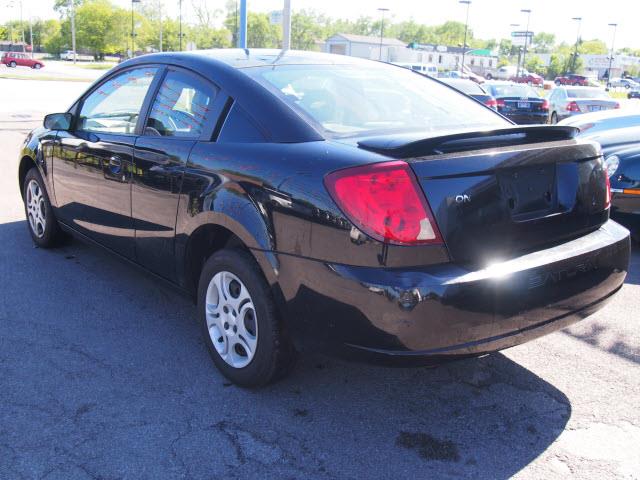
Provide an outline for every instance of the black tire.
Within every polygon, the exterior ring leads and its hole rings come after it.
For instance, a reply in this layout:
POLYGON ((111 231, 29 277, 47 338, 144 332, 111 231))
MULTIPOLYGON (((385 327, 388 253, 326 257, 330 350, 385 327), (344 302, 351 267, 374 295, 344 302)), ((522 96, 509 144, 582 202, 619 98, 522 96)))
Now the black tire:
POLYGON ((556 112, 553 112, 551 116, 550 123, 553 125, 558 123, 558 119, 557 114, 556 112))
POLYGON ((203 337, 215 365, 224 376, 237 385, 244 387, 260 387, 278 380, 289 372, 295 360, 295 350, 278 313, 272 293, 255 260, 246 252, 233 249, 223 249, 212 255, 206 262, 201 273, 198 286, 198 318, 202 326, 203 337), (227 363, 217 351, 209 332, 205 310, 207 290, 210 283, 216 274, 223 271, 229 272, 237 277, 248 291, 255 310, 255 321, 257 325, 257 341, 254 356, 246 366, 237 368, 227 363))
POLYGON ((37 168, 34 167, 26 173, 23 189, 23 200, 25 207, 25 214, 27 218, 27 226, 32 239, 36 245, 42 248, 51 248, 59 245, 65 237, 56 219, 42 178, 37 168), (42 202, 41 207, 44 214, 44 232, 35 231, 29 219, 30 213, 28 205, 28 189, 31 182, 36 182, 41 192, 42 198, 42 202))
POLYGON ((15 68, 17 65, 15 61, 11 61, 9 64, 10 69, 11 68, 15 68))
POLYGON ((488 80, 492 80, 493 78, 491 73, 487 73, 486 78, 488 80))
POLYGON ((561 86, 561 82, 560 81, 556 81, 554 82, 556 86, 561 86))
POLYGON ((41 64, 37 63, 38 64, 34 64, 33 68, 36 69, 40 70, 39 69, 43 66, 41 64))

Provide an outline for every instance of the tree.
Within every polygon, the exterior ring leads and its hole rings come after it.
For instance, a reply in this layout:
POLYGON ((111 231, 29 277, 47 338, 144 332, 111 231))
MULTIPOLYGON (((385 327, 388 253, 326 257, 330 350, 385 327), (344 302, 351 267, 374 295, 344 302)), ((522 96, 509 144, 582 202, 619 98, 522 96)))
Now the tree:
POLYGON ((546 72, 546 68, 543 62, 539 56, 535 55, 531 55, 526 58, 525 68, 530 72, 536 73, 544 76, 546 72))
POLYGON ((594 54, 599 55, 608 53, 608 48, 605 42, 595 39, 594 40, 582 41, 579 47, 579 52, 582 54, 594 54))
POLYGON ((303 10, 292 14, 291 25, 291 45, 293 49, 306 50, 310 50, 315 49, 316 40, 324 40, 324 30, 321 25, 317 21, 317 16, 312 12, 303 10))
POLYGON ((248 12, 247 41, 247 46, 251 48, 278 48, 281 44, 280 40, 282 35, 281 32, 281 27, 277 25, 271 25, 268 15, 263 13, 248 12))
POLYGON ((541 32, 533 36, 532 43, 532 50, 536 53, 550 53, 553 48, 555 44, 555 35, 551 33, 541 32))

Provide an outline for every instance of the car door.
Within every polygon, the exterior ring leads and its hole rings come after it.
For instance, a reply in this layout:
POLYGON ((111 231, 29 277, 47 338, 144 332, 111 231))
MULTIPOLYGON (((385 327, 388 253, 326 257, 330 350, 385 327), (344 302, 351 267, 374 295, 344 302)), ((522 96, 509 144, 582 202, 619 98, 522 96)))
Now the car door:
POLYGON ((142 134, 135 142, 135 172, 132 189, 132 211, 135 233, 135 246, 137 262, 164 278, 174 280, 176 276, 174 254, 176 220, 184 171, 192 148, 198 140, 211 140, 216 121, 224 104, 217 87, 207 80, 194 73, 181 69, 169 67, 159 85, 148 114, 142 134))
POLYGON ((94 88, 75 107, 74 124, 71 131, 59 132, 53 158, 53 175, 58 218, 81 233, 109 248, 129 258, 135 258, 134 232, 131 211, 131 181, 133 169, 133 154, 135 142, 141 127, 140 113, 159 69, 155 67, 139 67, 116 73, 94 88))

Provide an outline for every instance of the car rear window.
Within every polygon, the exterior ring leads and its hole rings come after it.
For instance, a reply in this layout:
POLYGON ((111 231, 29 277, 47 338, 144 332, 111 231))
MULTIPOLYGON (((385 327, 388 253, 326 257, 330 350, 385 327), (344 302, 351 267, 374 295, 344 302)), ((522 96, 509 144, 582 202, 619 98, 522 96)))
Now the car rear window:
POLYGON ((446 83, 468 95, 486 95, 486 93, 482 87, 474 82, 470 80, 462 80, 452 79, 450 80, 445 80, 444 83, 446 83))
POLYGON ((608 93, 602 90, 595 88, 587 88, 579 89, 567 89, 567 96, 570 98, 609 98, 608 93))
POLYGON ((515 85, 506 84, 504 85, 491 85, 489 88, 491 92, 494 97, 517 97, 521 98, 528 97, 539 97, 538 93, 533 89, 526 85, 515 85))
POLYGON ((332 136, 347 136, 378 133, 388 133, 412 131, 435 131, 472 128, 503 127, 510 125, 503 118, 465 96, 427 77, 396 66, 373 63, 369 65, 288 65, 252 68, 247 71, 253 78, 282 99, 306 118, 332 136))

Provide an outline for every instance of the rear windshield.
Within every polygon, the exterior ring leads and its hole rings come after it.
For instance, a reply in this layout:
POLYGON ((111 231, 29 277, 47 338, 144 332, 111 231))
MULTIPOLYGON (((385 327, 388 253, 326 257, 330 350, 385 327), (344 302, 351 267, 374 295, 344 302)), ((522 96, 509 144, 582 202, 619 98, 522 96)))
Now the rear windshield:
POLYGON ((528 97, 539 97, 538 93, 532 88, 526 85, 515 85, 506 84, 504 85, 493 85, 489 86, 490 91, 494 97, 517 97, 521 98, 528 97))
POLYGON ((461 91, 466 94, 471 95, 486 95, 486 93, 481 86, 470 80, 456 80, 452 79, 450 80, 444 80, 444 82, 461 91))
POLYGON ((609 96, 605 91, 594 88, 586 88, 582 89, 567 89, 567 96, 570 98, 608 98, 609 96))
POLYGON ((455 129, 505 127, 511 124, 492 111, 463 95, 450 89, 427 77, 396 66, 373 63, 369 65, 289 65, 256 68, 248 73, 261 84, 281 98, 310 121, 322 127, 329 135, 340 136, 417 131, 441 131, 455 129))

